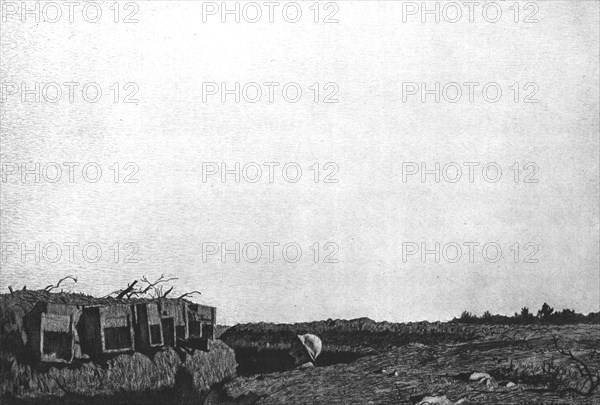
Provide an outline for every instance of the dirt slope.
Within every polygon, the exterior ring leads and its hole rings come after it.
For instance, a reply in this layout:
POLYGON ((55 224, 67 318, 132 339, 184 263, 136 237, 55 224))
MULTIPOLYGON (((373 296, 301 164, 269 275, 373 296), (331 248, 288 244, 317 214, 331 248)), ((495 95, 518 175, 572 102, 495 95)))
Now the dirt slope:
POLYGON ((600 325, 576 325, 549 328, 539 331, 532 327, 521 328, 508 337, 494 340, 490 335, 488 339, 474 342, 427 345, 417 343, 381 350, 350 363, 238 378, 224 386, 224 395, 214 395, 207 403, 237 403, 284 404, 417 404, 424 396, 436 394, 445 395, 452 401, 467 399, 480 404, 539 404, 543 403, 562 404, 600 404, 600 391, 589 397, 568 393, 569 389, 579 388, 584 390, 588 385, 571 360, 557 351, 552 336, 557 336, 560 347, 570 350, 596 373, 600 368, 599 341, 600 325), (469 382, 467 377, 474 372, 487 372, 493 377, 493 384, 469 382), (509 381, 517 385, 511 388, 505 387, 509 381))

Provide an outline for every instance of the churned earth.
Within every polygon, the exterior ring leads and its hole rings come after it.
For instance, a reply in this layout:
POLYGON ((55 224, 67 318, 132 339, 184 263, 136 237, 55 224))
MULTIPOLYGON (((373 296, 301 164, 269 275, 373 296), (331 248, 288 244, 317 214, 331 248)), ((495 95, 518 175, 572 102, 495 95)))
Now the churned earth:
POLYGON ((212 344, 208 352, 198 352, 183 359, 170 349, 151 358, 137 354, 120 356, 104 365, 85 364, 79 367, 38 370, 18 363, 15 358, 5 353, 0 357, 0 404, 143 404, 172 405, 231 404, 420 404, 482 404, 600 404, 600 325, 596 323, 572 325, 486 325, 455 322, 424 322, 397 324, 361 318, 353 320, 332 320, 294 324, 244 324, 218 330, 219 339, 212 344), (314 368, 295 369, 288 351, 295 334, 314 333, 322 338, 325 346, 314 368))
MULTIPOLYGON (((257 342, 246 341, 246 351, 241 351, 244 333, 252 329, 271 329, 271 341, 283 336, 281 324, 270 327, 258 324, 244 326, 224 333, 222 339, 236 350, 239 370, 249 360, 260 373, 252 374, 247 366, 245 375, 236 378, 210 393, 204 403, 214 404, 456 404, 600 404, 600 393, 597 388, 600 365, 600 325, 536 326, 499 326, 465 325, 465 336, 474 336, 473 340, 465 342, 409 343, 389 347, 377 336, 380 331, 373 331, 373 345, 365 338, 352 345, 344 345, 342 334, 330 334, 331 339, 325 346, 324 353, 330 352, 328 363, 311 369, 293 369, 265 372, 274 350, 285 351, 284 342, 276 342, 257 346, 253 356, 248 356, 248 347, 257 342), (331 365, 331 353, 355 351, 359 356, 354 360, 340 355, 341 363, 331 365), (480 333, 471 335, 467 328, 477 328, 480 333), (259 364, 261 352, 267 364, 259 364)), ((442 332, 445 324, 435 324, 431 329, 433 333, 438 327, 442 332)), ((363 325, 363 330, 376 329, 377 323, 370 326, 363 325)))

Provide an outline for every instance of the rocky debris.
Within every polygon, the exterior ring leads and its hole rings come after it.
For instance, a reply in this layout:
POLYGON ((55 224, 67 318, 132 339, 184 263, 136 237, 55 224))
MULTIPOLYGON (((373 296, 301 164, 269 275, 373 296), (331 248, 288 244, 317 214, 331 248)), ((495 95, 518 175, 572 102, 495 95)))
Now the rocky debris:
POLYGON ((400 373, 396 370, 394 369, 390 369, 382 368, 376 371, 377 375, 378 374, 386 375, 392 377, 397 377, 399 374, 400 373))
POLYGON ((474 372, 470 375, 469 379, 470 381, 475 382, 479 382, 483 379, 489 378, 493 378, 487 373, 481 372, 474 372))
POLYGON ((442 405, 454 405, 454 402, 450 401, 445 395, 443 396, 429 396, 422 399, 417 405, 431 405, 435 404, 442 405))
POLYGON ((499 386, 497 382, 490 374, 482 372, 475 372, 470 375, 469 380, 469 381, 473 382, 477 382, 481 384, 485 384, 488 389, 494 389, 499 387, 497 386, 499 386))
MULTIPOLYGON (((323 405, 371 404, 419 404, 426 397, 446 396, 452 405, 463 405, 565 403, 564 392, 550 389, 544 384, 539 384, 534 380, 524 380, 523 376, 535 376, 542 372, 541 368, 545 361, 552 358, 553 353, 540 354, 540 349, 547 349, 552 342, 545 339, 536 339, 524 345, 522 341, 491 341, 432 345, 410 344, 365 355, 351 362, 316 367, 309 371, 294 370, 264 374, 260 376, 242 376, 225 383, 222 389, 225 396, 230 399, 229 405, 240 399, 251 397, 258 398, 256 403, 262 405, 300 404, 323 405), (497 380, 501 388, 491 390, 478 383, 480 379, 470 382, 473 371, 491 370, 478 376, 486 383, 492 375, 497 380), (519 384, 515 387, 506 388, 505 384, 512 381, 519 384), (397 378, 389 375, 394 371, 398 372, 397 378)), ((591 356, 596 351, 598 342, 590 337, 600 334, 600 325, 580 325, 575 327, 557 327, 552 329, 552 333, 557 334, 572 347, 576 347, 591 356)), ((593 403, 600 404, 600 391, 596 391, 591 397, 571 397, 568 403, 586 405, 593 403)), ((590 366, 596 369, 600 366, 600 356, 590 357, 590 366)), ((328 354, 327 347, 320 357, 328 354)), ((371 344, 368 339, 363 345, 371 344)))
POLYGON ((467 399, 461 399, 454 403, 445 396, 429 396, 422 399, 417 405, 435 405, 433 404, 440 405, 476 405, 478 404, 467 399))

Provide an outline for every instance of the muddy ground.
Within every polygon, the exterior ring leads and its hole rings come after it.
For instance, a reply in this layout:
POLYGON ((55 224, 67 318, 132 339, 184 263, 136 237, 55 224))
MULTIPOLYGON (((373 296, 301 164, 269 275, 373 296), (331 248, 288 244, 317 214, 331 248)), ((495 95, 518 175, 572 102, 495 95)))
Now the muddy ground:
POLYGON ((369 319, 350 321, 323 321, 314 323, 289 325, 255 324, 241 325, 227 330, 219 337, 236 351, 237 375, 213 385, 209 391, 199 392, 190 376, 177 372, 174 385, 160 390, 128 392, 124 391, 109 395, 66 394, 50 398, 1 398, 0 404, 11 403, 27 405, 38 404, 185 404, 286 404, 453 404, 600 404, 600 393, 597 388, 600 365, 600 325, 543 326, 539 325, 463 325, 436 323, 402 324, 375 323, 369 319), (314 369, 294 369, 288 354, 289 342, 295 333, 315 332, 322 336, 325 345, 314 369), (484 378, 472 378, 474 373, 483 373, 484 378))
POLYGON ((223 339, 235 342, 239 376, 211 393, 203 402, 210 404, 416 404, 428 397, 447 397, 445 404, 461 403, 494 404, 600 404, 600 391, 593 386, 598 383, 600 364, 600 325, 539 326, 531 325, 498 327, 472 326, 484 330, 470 341, 426 344, 415 342, 389 347, 377 336, 372 346, 365 337, 355 346, 343 345, 341 341, 326 344, 323 360, 313 369, 293 370, 290 365, 284 365, 285 351, 284 342, 275 342, 276 348, 255 345, 249 340, 244 343, 239 334, 224 334, 223 339), (487 373, 488 377, 470 382, 473 372, 487 373))

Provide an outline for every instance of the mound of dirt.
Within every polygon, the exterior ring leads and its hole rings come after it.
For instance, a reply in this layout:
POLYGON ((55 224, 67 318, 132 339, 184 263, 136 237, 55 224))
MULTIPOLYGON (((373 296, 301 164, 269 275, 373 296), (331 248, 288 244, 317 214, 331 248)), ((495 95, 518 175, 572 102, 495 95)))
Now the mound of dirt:
MULTIPOLYGON (((7 294, 0 294, 0 351, 5 352, 12 352, 16 353, 23 349, 28 340, 24 325, 24 321, 26 316, 38 303, 42 302, 52 304, 66 304, 78 306, 100 305, 105 306, 109 306, 117 304, 129 304, 153 302, 157 300, 146 298, 120 299, 112 297, 96 297, 79 293, 56 293, 44 290, 22 290, 7 294)), ((184 299, 164 299, 164 301, 179 302, 193 304, 191 301, 184 299)))
POLYGON ((237 366, 233 350, 220 341, 210 341, 208 352, 198 350, 184 358, 170 348, 156 354, 153 359, 139 353, 119 355, 105 364, 85 363, 77 366, 65 367, 51 367, 47 370, 39 370, 27 364, 19 363, 14 356, 7 353, 0 354, 0 397, 27 398, 59 397, 65 395, 106 396, 131 392, 154 391, 183 385, 198 392, 206 391, 213 385, 235 376, 237 366))
POLYGON ((308 333, 316 334, 321 338, 330 351, 333 347, 337 350, 356 350, 360 348, 378 349, 385 349, 410 343, 436 344, 441 343, 455 343, 466 342, 483 339, 487 335, 497 336, 511 327, 504 325, 498 325, 486 327, 457 323, 427 322, 402 323, 376 322, 368 318, 359 318, 351 320, 331 320, 290 324, 258 323, 238 324, 228 329, 221 335, 221 339, 233 348, 246 347, 264 347, 284 349, 288 347, 294 335, 308 333))
MULTIPOLYGON (((166 346, 149 355, 136 352, 95 359, 78 359, 71 364, 35 362, 29 358, 28 336, 24 324, 26 317, 39 302, 79 306, 96 305, 130 304, 153 301, 149 299, 131 299, 99 298, 83 294, 67 293, 54 293, 43 290, 25 290, 0 295, 0 403, 8 398, 13 402, 18 399, 38 399, 45 404, 52 398, 60 402, 62 397, 112 398, 105 403, 114 403, 113 399, 122 397, 126 393, 133 396, 143 393, 163 391, 173 389, 178 392, 187 390, 197 393, 208 390, 212 386, 236 375, 237 364, 234 351, 221 341, 208 339, 208 351, 176 349, 166 346)), ((163 300, 191 303, 189 300, 163 300)), ((148 402, 143 398, 141 403, 148 402)))
MULTIPOLYGON (((589 390, 589 383, 568 356, 561 355, 553 345, 552 336, 559 338, 561 347, 566 348, 583 361, 595 376, 600 368, 597 337, 600 332, 599 325, 580 325, 565 327, 554 327, 541 336, 537 335, 527 340, 505 340, 429 345, 414 343, 364 356, 350 363, 248 376, 241 376, 225 384, 220 397, 213 396, 207 404, 249 403, 265 405, 292 404, 328 405, 339 404, 474 404, 486 405, 497 404, 600 404, 600 391, 596 390, 586 395, 572 393, 574 386, 583 391, 589 390)), ((531 330, 526 329, 522 332, 531 334, 531 330)))

